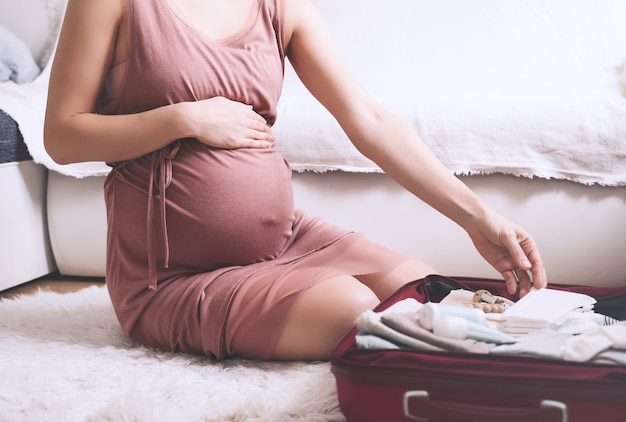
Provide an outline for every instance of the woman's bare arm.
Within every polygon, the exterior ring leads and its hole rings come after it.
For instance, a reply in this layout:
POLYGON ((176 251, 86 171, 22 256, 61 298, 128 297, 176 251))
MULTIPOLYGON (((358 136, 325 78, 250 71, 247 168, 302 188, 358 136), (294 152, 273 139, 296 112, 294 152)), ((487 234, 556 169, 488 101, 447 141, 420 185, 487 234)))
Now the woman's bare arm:
MULTIPOLYGON (((405 188, 460 225, 467 231, 480 253, 502 274, 510 288, 517 284, 511 270, 518 268, 532 271, 534 282, 539 287, 545 286, 546 280, 541 258, 532 238, 521 229, 493 212, 468 188, 447 169, 422 141, 415 131, 403 120, 383 107, 370 96, 353 76, 339 55, 324 21, 310 0, 285 0, 285 33, 288 57, 301 80, 310 91, 333 115, 359 151, 379 165, 385 172, 405 188)), ((524 280, 523 291, 528 289, 529 280, 524 280)))
POLYGON ((121 0, 69 0, 52 69, 49 88, 44 137, 47 151, 54 160, 63 164, 84 161, 116 161, 135 157, 166 145, 179 135, 181 129, 175 126, 177 109, 171 107, 134 115, 120 116, 103 116, 94 113, 96 101, 107 72, 113 63, 123 8, 121 0))
POLYGON ((185 102, 161 107, 142 113, 112 116, 95 114, 96 102, 107 74, 114 62, 125 58, 120 54, 118 38, 124 9, 124 0, 69 0, 51 73, 44 133, 45 146, 51 158, 62 164, 85 161, 104 161, 111 162, 131 159, 161 148, 178 139, 190 137, 198 139, 206 144, 222 148, 239 148, 244 147, 263 148, 269 146, 273 137, 264 119, 252 110, 251 106, 220 97, 194 102, 185 102))
POLYGON ((337 52, 328 30, 309 0, 287 0, 287 14, 295 28, 287 31, 291 35, 288 46, 288 56, 301 80, 317 99, 332 113, 355 146, 366 156, 374 161, 388 174, 403 186, 461 225, 466 215, 482 212, 483 205, 469 189, 449 172, 427 147, 405 121, 390 112, 373 99, 355 79, 337 52))

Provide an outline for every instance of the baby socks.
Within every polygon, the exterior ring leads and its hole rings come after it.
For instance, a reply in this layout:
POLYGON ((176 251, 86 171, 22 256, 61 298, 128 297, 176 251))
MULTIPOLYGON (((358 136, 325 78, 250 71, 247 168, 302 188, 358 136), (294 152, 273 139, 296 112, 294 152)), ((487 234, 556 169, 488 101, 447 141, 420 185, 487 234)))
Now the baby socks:
POLYGON ((608 349, 622 349, 626 350, 626 325, 620 323, 612 325, 599 327, 598 329, 586 332, 571 338, 564 343, 562 355, 564 360, 573 361, 588 361, 592 359, 600 353, 608 349))

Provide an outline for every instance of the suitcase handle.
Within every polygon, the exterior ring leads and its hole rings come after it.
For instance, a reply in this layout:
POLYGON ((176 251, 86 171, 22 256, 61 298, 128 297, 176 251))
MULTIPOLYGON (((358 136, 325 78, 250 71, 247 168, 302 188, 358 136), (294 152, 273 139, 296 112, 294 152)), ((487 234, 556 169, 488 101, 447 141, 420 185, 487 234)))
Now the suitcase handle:
POLYGON ((568 422, 568 410, 566 405, 562 402, 550 400, 543 400, 537 408, 504 407, 490 407, 479 405, 463 404, 431 400, 427 391, 423 390, 408 391, 404 394, 403 403, 404 416, 411 420, 426 422, 431 420, 436 421, 499 421, 504 420, 508 422, 533 420, 534 422, 555 421, 568 422), (425 416, 419 416, 411 412, 410 403, 416 400, 420 401, 420 409, 425 416))

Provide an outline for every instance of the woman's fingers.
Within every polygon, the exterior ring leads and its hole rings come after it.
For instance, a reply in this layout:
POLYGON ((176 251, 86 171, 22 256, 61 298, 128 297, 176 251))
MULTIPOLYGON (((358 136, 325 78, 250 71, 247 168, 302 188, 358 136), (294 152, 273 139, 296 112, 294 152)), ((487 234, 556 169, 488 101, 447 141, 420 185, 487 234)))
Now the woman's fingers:
POLYGON ((515 267, 502 273, 506 283, 509 293, 514 294, 519 288, 519 294, 521 298, 528 293, 532 287, 539 288, 543 288, 547 286, 547 280, 545 270, 535 242, 529 235, 519 229, 515 234, 506 236, 504 243, 514 263, 515 267))

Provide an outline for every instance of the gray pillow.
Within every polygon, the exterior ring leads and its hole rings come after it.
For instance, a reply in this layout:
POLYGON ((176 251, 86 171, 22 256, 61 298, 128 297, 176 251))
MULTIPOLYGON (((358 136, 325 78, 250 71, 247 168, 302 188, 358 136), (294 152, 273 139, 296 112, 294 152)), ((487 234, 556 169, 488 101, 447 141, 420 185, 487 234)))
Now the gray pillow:
POLYGON ((12 32, 4 26, 0 24, 0 82, 12 81, 19 84, 33 81, 40 72, 40 68, 36 63, 27 45, 18 37, 12 32))

